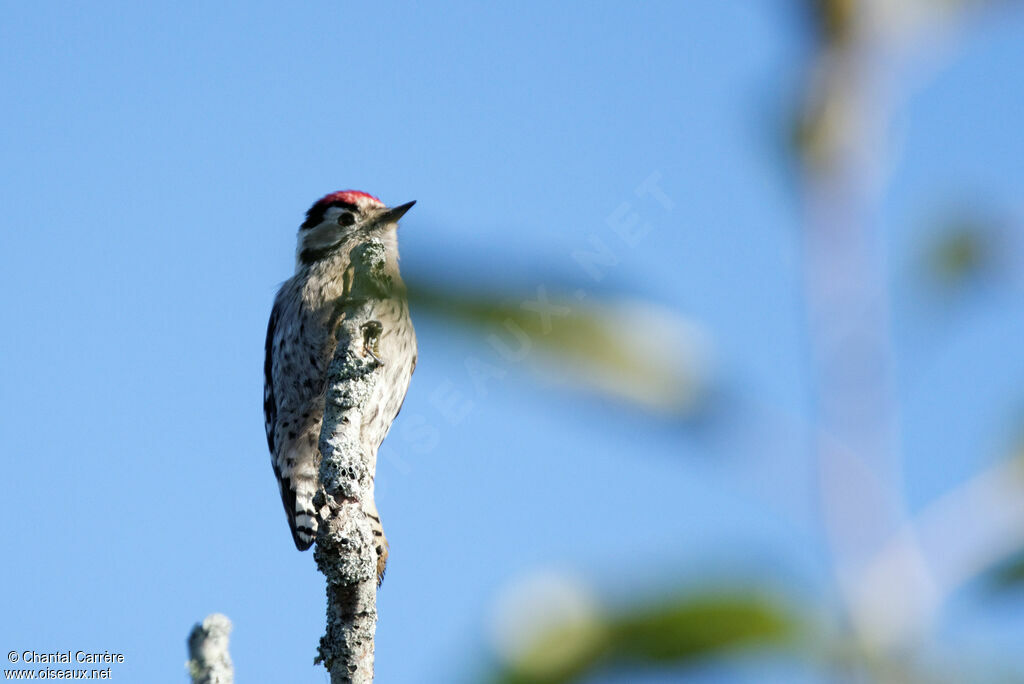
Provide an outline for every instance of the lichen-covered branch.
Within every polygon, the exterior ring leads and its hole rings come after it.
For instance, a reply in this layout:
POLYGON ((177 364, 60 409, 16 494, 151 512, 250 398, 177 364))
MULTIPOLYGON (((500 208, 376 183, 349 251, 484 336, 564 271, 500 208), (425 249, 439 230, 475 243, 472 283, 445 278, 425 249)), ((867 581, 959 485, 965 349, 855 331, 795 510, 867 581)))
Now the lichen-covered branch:
POLYGON ((225 615, 214 613, 205 618, 201 624, 196 624, 192 630, 187 641, 189 654, 187 665, 193 684, 233 684, 233 665, 228 650, 230 633, 232 629, 231 621, 225 615))
POLYGON ((319 527, 315 552, 316 563, 327 580, 327 616, 326 633, 321 639, 318 658, 330 672, 332 684, 373 682, 374 640, 376 623, 377 553, 371 526, 361 502, 372 499, 375 462, 374 446, 365 444, 361 438, 363 415, 375 384, 380 381, 380 362, 366 351, 366 334, 375 328, 369 301, 358 294, 377 290, 374 281, 381 271, 385 257, 384 245, 372 239, 352 251, 352 295, 344 299, 338 310, 337 347, 329 369, 323 424, 320 440, 321 463, 320 480, 323 488, 315 501, 323 519, 319 527))

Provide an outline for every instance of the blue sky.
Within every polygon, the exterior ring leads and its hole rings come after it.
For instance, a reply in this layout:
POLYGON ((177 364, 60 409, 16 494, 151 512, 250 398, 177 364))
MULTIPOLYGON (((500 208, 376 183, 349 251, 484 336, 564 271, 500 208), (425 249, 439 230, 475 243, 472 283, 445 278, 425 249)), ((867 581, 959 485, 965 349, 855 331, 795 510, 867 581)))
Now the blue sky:
MULTIPOLYGON (((709 439, 621 404, 547 386, 515 367, 458 426, 440 418, 432 392, 452 385, 472 395, 463 360, 486 353, 478 334, 414 312, 421 358, 403 413, 379 466, 377 500, 393 550, 381 597, 377 647, 379 682, 441 682, 466 674, 481 652, 496 597, 519 578, 554 569, 582 577, 599 592, 622 597, 701 577, 704 568, 767 563, 813 597, 830 597, 828 561, 809 493, 808 443, 781 424, 806 422, 810 402, 798 250, 798 212, 779 137, 810 46, 790 3, 727 2, 405 6, 332 3, 3 3, 0 24, 5 219, 0 241, 6 332, 0 339, 0 426, 7 486, 3 500, 0 646, 18 650, 110 650, 126 654, 115 681, 184 681, 184 639, 192 623, 217 610, 235 621, 232 651, 240 681, 326 681, 311 663, 323 625, 323 585, 311 556, 293 550, 268 461, 261 416, 263 339, 272 296, 292 268, 295 230, 310 202, 328 191, 357 187, 393 204, 417 199, 400 232, 404 273, 426 280, 523 293, 584 278, 572 258, 623 201, 630 201, 654 229, 593 291, 647 298, 701 325, 712 339, 718 379, 751 425, 735 439, 709 439), (634 198, 635 187, 657 172, 674 209, 634 198), (436 440, 401 439, 402 422, 419 419, 437 428, 436 440)), ((975 25, 919 84, 898 114, 901 150, 881 212, 888 243, 910 501, 919 506, 1004 453, 1019 415, 1024 354, 1019 278, 933 313, 911 275, 931 215, 962 195, 991 206, 1020 225, 1024 184, 1021 13, 975 25)), ((955 644, 1021 627, 1017 619, 959 606, 976 632, 948 635, 955 644)))

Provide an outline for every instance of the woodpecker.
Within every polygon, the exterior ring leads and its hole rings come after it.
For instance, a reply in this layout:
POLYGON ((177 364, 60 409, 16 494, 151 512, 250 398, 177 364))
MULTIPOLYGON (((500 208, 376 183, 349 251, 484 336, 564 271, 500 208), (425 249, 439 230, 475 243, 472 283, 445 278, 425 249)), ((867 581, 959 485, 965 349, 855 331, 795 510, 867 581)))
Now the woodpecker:
MULTIPOLYGON (((272 464, 295 545, 302 552, 314 543, 320 519, 312 501, 319 487, 319 442, 327 385, 327 370, 335 351, 336 309, 350 298, 352 250, 371 239, 380 240, 386 250, 385 275, 392 283, 388 291, 356 295, 369 298, 374 316, 364 351, 382 365, 383 375, 364 413, 360 434, 375 463, 376 454, 403 403, 417 359, 417 344, 398 267, 397 222, 416 202, 388 208, 378 198, 363 192, 350 190, 328 194, 311 205, 297 235, 295 274, 282 284, 274 300, 266 337, 264 408, 266 433, 272 464)), ((388 545, 373 498, 362 505, 371 522, 378 556, 377 579, 382 580, 388 555, 388 545)))

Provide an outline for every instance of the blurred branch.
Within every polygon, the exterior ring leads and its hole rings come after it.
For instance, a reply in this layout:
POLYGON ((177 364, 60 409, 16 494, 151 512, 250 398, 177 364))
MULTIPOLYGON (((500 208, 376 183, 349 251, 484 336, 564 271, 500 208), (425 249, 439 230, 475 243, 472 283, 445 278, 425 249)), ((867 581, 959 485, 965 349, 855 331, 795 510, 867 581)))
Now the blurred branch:
POLYGON ((874 634, 882 636, 921 632, 922 626, 936 615, 946 597, 979 574, 1024 546, 1024 464, 1018 457, 996 465, 964 482, 930 504, 891 539, 866 567, 862 577, 858 606, 861 622, 874 634), (951 530, 971 530, 970 534, 951 536, 951 530))
MULTIPOLYGON (((321 489, 313 501, 322 518, 318 531, 314 557, 327 582, 327 619, 325 635, 321 638, 317 662, 322 662, 330 673, 332 684, 368 684, 373 681, 378 557, 372 530, 362 502, 373 499, 377 445, 364 445, 362 437, 363 413, 377 383, 383 381, 383 366, 371 357, 364 359, 364 328, 374 317, 371 299, 351 296, 340 307, 335 354, 328 369, 325 407, 319 445, 322 456, 319 475, 321 489)), ((353 251, 353 291, 378 291, 383 286, 367 282, 381 271, 385 260, 384 247, 379 241, 370 241, 359 259, 353 251)))
POLYGON ((882 31, 872 20, 872 0, 829 1, 809 0, 820 44, 800 118, 797 154, 803 165, 804 215, 803 243, 805 295, 814 374, 819 472, 819 498, 825 527, 846 609, 859 636, 869 642, 875 637, 860 622, 859 589, 864 566, 902 524, 901 465, 894 437, 896 405, 892 384, 888 305, 875 214, 879 184, 878 171, 887 102, 879 85, 877 42, 882 31))
POLYGON ((187 643, 189 655, 187 666, 193 684, 233 684, 233 666, 229 652, 229 637, 232 627, 230 620, 222 614, 211 614, 200 624, 196 624, 190 633, 187 643))
MULTIPOLYGON (((901 457, 897 441, 898 407, 892 371, 892 350, 882 241, 877 216, 887 160, 886 137, 891 104, 892 73, 899 67, 898 48, 925 31, 962 14, 961 9, 981 3, 868 0, 808 0, 819 43, 797 127, 796 153, 802 163, 806 226, 803 231, 806 299, 815 375, 820 473, 820 501, 840 585, 851 622, 864 645, 891 652, 920 636, 953 586, 996 546, 1019 536, 1011 533, 1018 509, 996 491, 998 483, 985 474, 945 497, 912 522, 906 520, 901 457), (924 540, 964 526, 984 531, 974 543, 944 554, 924 540)), ((944 266, 962 273, 982 258, 974 243, 963 239, 951 242, 940 256, 944 266)))

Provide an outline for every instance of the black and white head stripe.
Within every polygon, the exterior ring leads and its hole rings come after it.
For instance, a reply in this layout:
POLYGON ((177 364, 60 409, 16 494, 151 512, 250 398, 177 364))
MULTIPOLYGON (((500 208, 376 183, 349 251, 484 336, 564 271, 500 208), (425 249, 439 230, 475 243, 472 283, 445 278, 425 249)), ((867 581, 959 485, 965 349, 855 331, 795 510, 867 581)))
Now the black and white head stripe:
POLYGON ((359 213, 359 207, 354 204, 339 200, 333 202, 322 204, 318 203, 312 206, 306 213, 306 218, 304 222, 301 226, 301 229, 310 229, 322 223, 326 214, 327 210, 333 207, 338 207, 355 213, 359 213))

